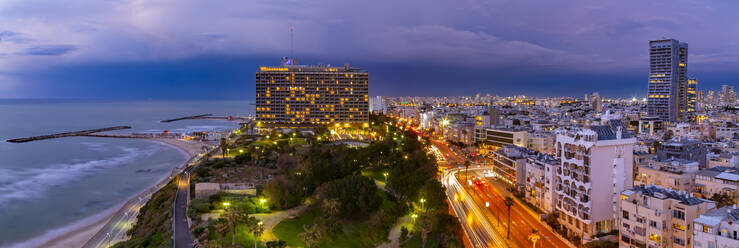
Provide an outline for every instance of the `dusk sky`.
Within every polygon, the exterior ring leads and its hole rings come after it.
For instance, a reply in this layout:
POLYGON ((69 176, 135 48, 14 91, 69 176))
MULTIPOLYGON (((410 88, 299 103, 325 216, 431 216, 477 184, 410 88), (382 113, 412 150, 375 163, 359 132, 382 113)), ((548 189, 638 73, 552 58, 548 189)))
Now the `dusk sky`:
POLYGON ((0 98, 31 98, 254 99, 254 73, 259 65, 278 65, 282 57, 290 54, 290 25, 294 26, 295 55, 302 64, 350 64, 370 71, 370 95, 397 96, 442 96, 484 94, 501 95, 578 96, 595 90, 608 97, 646 96, 648 44, 650 39, 673 38, 689 44, 688 72, 699 79, 699 90, 717 89, 721 84, 736 85, 739 75, 739 1, 642 1, 542 1, 538 4, 520 0, 486 1, 482 0, 434 1, 423 0, 321 1, 239 0, 200 1, 178 0, 73 0, 57 1, 0 0, 0 98))

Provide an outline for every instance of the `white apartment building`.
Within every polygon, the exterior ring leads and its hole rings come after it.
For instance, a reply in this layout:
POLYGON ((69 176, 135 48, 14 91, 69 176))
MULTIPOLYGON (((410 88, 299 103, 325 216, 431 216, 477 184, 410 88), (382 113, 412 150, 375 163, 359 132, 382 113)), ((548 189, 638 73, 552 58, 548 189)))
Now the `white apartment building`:
POLYGON ((694 247, 699 248, 734 248, 739 247, 739 209, 735 205, 721 208, 703 214, 694 220, 694 225, 695 227, 693 233, 694 247))
POLYGON ((535 206, 547 213, 554 211, 554 200, 556 196, 553 184, 555 175, 556 168, 558 168, 560 163, 554 156, 540 153, 536 155, 527 157, 526 174, 526 187, 525 192, 526 200, 535 206))
POLYGON ((557 157, 561 162, 556 172, 555 189, 557 196, 555 200, 555 207, 560 213, 560 222, 568 231, 569 235, 582 235, 584 241, 590 240, 596 233, 605 233, 617 229, 618 212, 618 205, 620 194, 623 190, 632 188, 633 182, 633 149, 636 139, 630 134, 624 132, 623 124, 614 120, 603 126, 591 126, 587 128, 567 130, 557 130, 556 146, 557 152, 557 157))
POLYGON ((693 231, 691 223, 701 214, 716 208, 715 202, 694 197, 687 193, 675 191, 670 189, 657 186, 637 186, 633 189, 621 193, 619 221, 621 225, 619 229, 620 236, 619 243, 619 248, 642 248, 646 247, 655 248, 659 247, 672 248, 688 248, 693 246, 691 240, 693 231))

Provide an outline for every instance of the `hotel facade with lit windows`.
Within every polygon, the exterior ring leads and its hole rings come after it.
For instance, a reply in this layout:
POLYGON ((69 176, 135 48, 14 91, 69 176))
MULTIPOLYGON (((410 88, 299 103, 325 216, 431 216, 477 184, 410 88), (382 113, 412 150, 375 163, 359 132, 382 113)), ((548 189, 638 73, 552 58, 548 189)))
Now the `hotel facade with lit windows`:
POLYGON ((338 124, 345 127, 357 125, 366 125, 369 117, 369 101, 368 97, 369 85, 369 73, 358 68, 352 68, 348 63, 343 67, 335 67, 320 65, 310 66, 297 64, 297 60, 290 58, 283 58, 281 66, 262 66, 256 73, 256 115, 259 127, 306 127, 319 125, 338 124))

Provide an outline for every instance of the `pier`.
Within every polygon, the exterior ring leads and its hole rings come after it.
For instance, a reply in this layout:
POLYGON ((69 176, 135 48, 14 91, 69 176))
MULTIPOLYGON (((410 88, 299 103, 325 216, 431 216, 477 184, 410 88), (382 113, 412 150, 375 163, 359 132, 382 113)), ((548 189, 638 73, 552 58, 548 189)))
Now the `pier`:
POLYGON ((130 129, 130 126, 116 126, 114 127, 110 127, 97 129, 85 130, 72 132, 56 133, 58 134, 45 135, 30 137, 13 139, 7 140, 7 142, 14 143, 23 143, 32 141, 50 139, 66 137, 79 136, 86 136, 93 135, 94 133, 110 131, 126 129, 130 129))
POLYGON ((201 115, 189 116, 172 119, 162 120, 163 121, 160 121, 165 123, 183 120, 196 119, 218 120, 241 121, 250 121, 251 119, 250 117, 228 116, 212 116, 212 114, 203 114, 201 115))
POLYGON ((213 115, 211 114, 201 114, 203 115, 198 115, 182 117, 173 119, 162 120, 161 122, 166 123, 182 120, 191 119, 196 119, 205 117, 213 115))

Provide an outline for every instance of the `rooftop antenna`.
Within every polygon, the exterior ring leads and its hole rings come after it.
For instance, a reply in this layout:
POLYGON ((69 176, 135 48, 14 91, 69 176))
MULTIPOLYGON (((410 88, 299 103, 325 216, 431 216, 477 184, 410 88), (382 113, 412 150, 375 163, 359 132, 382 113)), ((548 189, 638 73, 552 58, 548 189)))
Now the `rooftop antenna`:
POLYGON ((290 29, 290 57, 293 58, 293 35, 294 27, 295 26, 291 25, 289 31, 290 29))

